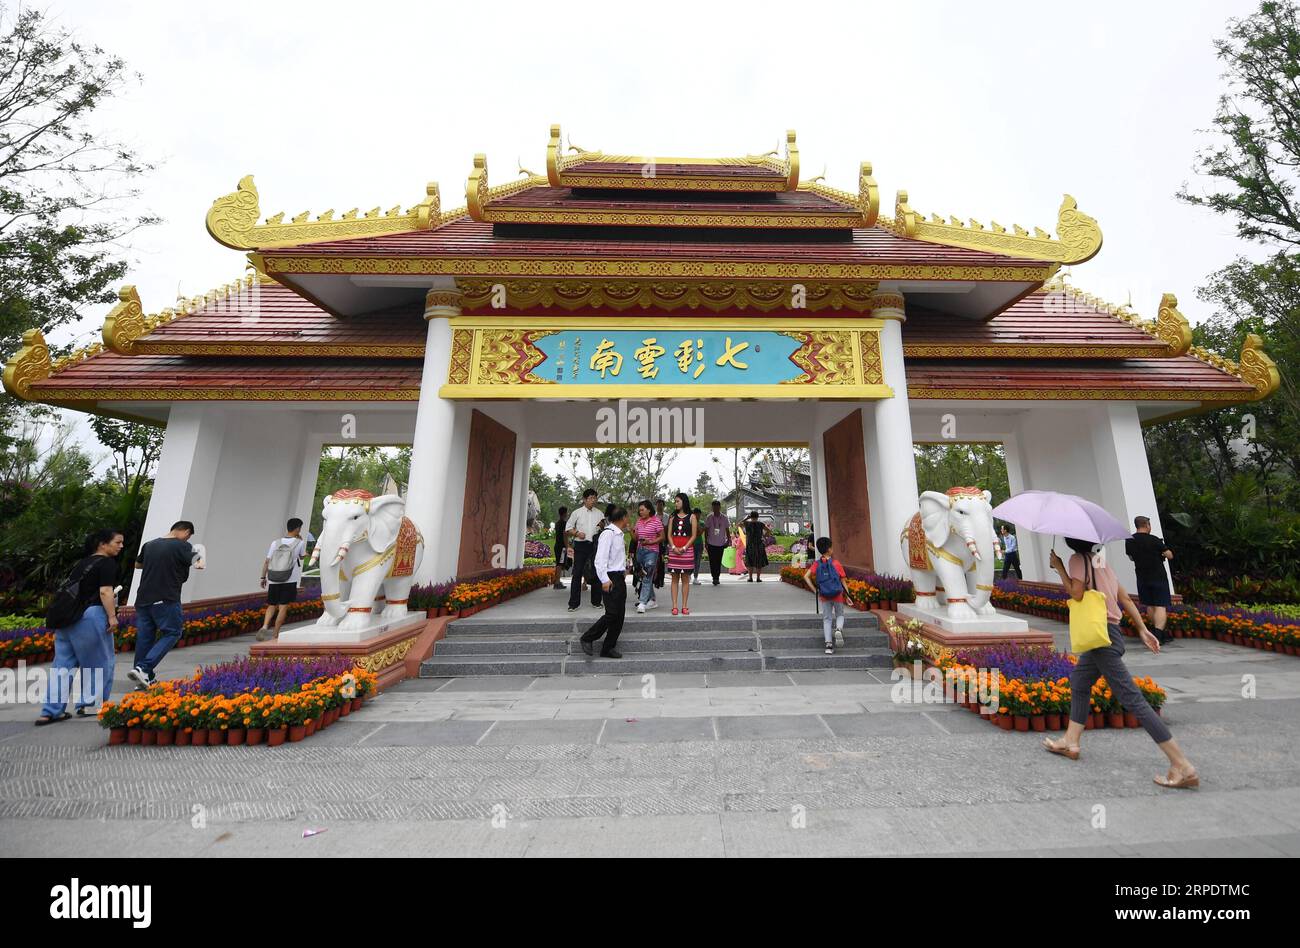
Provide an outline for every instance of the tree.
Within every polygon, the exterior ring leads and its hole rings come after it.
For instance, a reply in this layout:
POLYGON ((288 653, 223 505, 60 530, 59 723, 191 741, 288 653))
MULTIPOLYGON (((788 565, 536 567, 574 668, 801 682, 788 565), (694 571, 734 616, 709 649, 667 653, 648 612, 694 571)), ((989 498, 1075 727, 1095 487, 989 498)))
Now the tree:
POLYGON ((118 204, 139 195, 131 183, 151 168, 132 148, 92 125, 92 114, 133 79, 122 59, 78 40, 67 30, 51 27, 41 11, 21 8, 11 17, 7 5, 0 5, 0 350, 13 352, 26 328, 39 327, 46 333, 75 321, 84 306, 113 302, 113 286, 123 278, 128 265, 121 257, 121 242, 138 228, 158 222, 152 215, 125 216, 116 211, 118 204))
POLYGON ((1214 43, 1228 89, 1219 99, 1209 143, 1196 157, 1195 167, 1209 182, 1204 194, 1183 186, 1178 198, 1231 219, 1239 235, 1268 254, 1261 262, 1241 257, 1210 276, 1198 297, 1215 306, 1215 315, 1194 329, 1193 342, 1227 358, 1236 358, 1247 333, 1261 334, 1280 371, 1283 387, 1268 400, 1153 425, 1145 430, 1148 455, 1166 539, 1176 547, 1175 580, 1190 578, 1201 592, 1221 585, 1220 577, 1247 572, 1285 578, 1296 576, 1300 534, 1300 416, 1296 373, 1300 368, 1300 211, 1295 198, 1300 170, 1300 21, 1295 3, 1265 0, 1251 17, 1229 20, 1226 37, 1214 43))
POLYGON ((991 491, 994 506, 1008 498, 1010 491, 1004 450, 1000 444, 943 443, 939 444, 916 444, 914 448, 918 490, 945 492, 954 486, 976 486, 991 491))
POLYGON ((314 499, 308 524, 314 534, 319 534, 323 523, 321 512, 325 496, 339 489, 356 488, 367 490, 376 495, 382 494, 386 481, 390 476, 404 491, 408 483, 411 451, 409 446, 395 448, 370 445, 338 445, 323 447, 314 499))
POLYGON ((714 500, 720 500, 719 494, 710 476, 707 472, 699 472, 694 490, 694 496, 697 498, 697 502, 705 502, 706 504, 714 500))
POLYGON ((728 495, 734 497, 735 518, 743 517, 740 491, 748 484, 751 471, 761 459, 765 449, 759 448, 731 448, 718 453, 711 453, 710 458, 715 467, 721 485, 729 486, 728 495))
POLYGON ((561 474, 553 477, 546 473, 537 459, 538 454, 535 449, 530 467, 529 488, 537 494, 541 510, 542 519, 546 522, 553 522, 558 514, 559 507, 563 506, 571 510, 575 507, 576 500, 573 496, 573 491, 567 479, 561 474))

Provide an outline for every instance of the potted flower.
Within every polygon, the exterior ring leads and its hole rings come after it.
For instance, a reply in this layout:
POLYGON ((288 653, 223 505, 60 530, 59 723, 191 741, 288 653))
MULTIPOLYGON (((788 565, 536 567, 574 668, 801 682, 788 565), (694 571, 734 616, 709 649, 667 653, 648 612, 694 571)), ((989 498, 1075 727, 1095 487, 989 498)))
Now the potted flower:
POLYGON ((101 726, 109 729, 109 745, 119 745, 127 743, 127 714, 120 704, 106 703, 101 706, 98 715, 99 722, 101 726))

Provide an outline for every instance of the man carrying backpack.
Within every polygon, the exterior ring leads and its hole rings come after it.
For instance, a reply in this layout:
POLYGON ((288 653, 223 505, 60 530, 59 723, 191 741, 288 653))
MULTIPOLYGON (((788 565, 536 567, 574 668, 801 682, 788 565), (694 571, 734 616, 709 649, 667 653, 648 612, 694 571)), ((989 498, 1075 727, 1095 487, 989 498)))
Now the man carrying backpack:
POLYGON ((819 555, 817 559, 804 573, 805 584, 817 595, 822 604, 823 626, 826 655, 833 655, 836 643, 843 647, 844 606, 847 599, 846 574, 843 565, 831 556, 832 543, 829 537, 818 538, 816 545, 819 555), (832 636, 832 613, 836 621, 834 640, 832 636), (813 580, 815 573, 816 585, 813 580))
POLYGON ((286 534, 271 544, 262 568, 261 586, 267 589, 267 606, 262 629, 255 635, 259 641, 278 637, 287 614, 288 606, 296 600, 307 543, 301 536, 303 521, 299 518, 291 518, 286 525, 286 534), (271 627, 273 613, 275 617, 273 631, 271 627))

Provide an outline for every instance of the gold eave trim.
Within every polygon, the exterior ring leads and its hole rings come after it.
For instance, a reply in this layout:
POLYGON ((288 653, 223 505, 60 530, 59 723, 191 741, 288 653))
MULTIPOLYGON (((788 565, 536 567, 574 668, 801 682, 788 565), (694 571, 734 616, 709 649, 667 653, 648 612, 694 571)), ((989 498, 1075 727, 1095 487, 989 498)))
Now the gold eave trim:
POLYGON ((818 264, 724 260, 580 260, 569 257, 545 258, 386 256, 277 256, 269 254, 260 257, 268 274, 331 274, 489 276, 546 278, 551 277, 599 277, 656 279, 679 278, 687 279, 852 280, 897 280, 974 281, 1040 283, 1050 278, 1059 267, 1055 264, 1040 266, 1029 265, 979 266, 882 264, 818 264))
POLYGON ((937 214, 928 219, 911 208, 907 191, 899 191, 896 196, 895 215, 893 219, 881 218, 881 224, 898 236, 948 246, 994 253, 1021 258, 1053 261, 1063 265, 1076 265, 1091 259, 1102 247, 1102 233, 1096 221, 1079 210, 1073 196, 1065 195, 1058 211, 1057 239, 1035 227, 1033 234, 1016 224, 1010 232, 993 220, 988 227, 973 219, 964 224, 953 216, 946 222, 937 214))
POLYGON ((863 226, 863 215, 858 212, 829 211, 819 214, 799 214, 788 212, 669 212, 631 209, 622 211, 534 209, 488 205, 478 220, 494 223, 521 223, 551 225, 609 225, 679 227, 714 227, 810 229, 848 229, 863 226))
MULTIPOLYGON (((764 311, 785 310, 871 312, 871 297, 879 288, 875 281, 831 283, 811 280, 802 283, 802 306, 794 307, 793 286, 785 283, 694 280, 653 281, 635 280, 524 280, 504 280, 507 305, 512 310, 557 307, 564 310, 607 309, 620 312, 635 308, 670 312, 701 309, 716 312, 731 309, 764 311)), ((461 278, 456 283, 462 292, 464 310, 489 309, 500 280, 461 278)))
POLYGON ((1154 390, 1122 387, 1089 389, 997 388, 934 388, 908 385, 908 397, 923 400, 947 399, 964 400, 1103 400, 1126 401, 1212 401, 1223 405, 1238 404, 1258 400, 1248 393, 1229 393, 1213 390, 1154 390))
POLYGON ((362 389, 297 389, 293 388, 255 389, 234 387, 152 388, 142 386, 125 388, 81 388, 35 389, 33 399, 54 405, 67 405, 72 402, 103 401, 145 402, 152 401, 339 401, 419 401, 419 387, 382 390, 362 389))
POLYGON ((249 342, 207 343, 138 340, 132 351, 138 354, 224 356, 237 355, 260 356, 312 356, 368 358, 422 358, 425 351, 424 343, 404 345, 329 345, 305 343, 271 343, 249 342))
POLYGON ((962 357, 967 358, 1056 358, 1079 359, 1106 358, 1164 358, 1169 355, 1168 350, 1157 345, 1082 346, 1058 344, 1001 344, 995 345, 905 344, 903 350, 905 357, 914 358, 962 357))
POLYGON ((439 397, 446 399, 557 401, 577 400, 592 401, 607 401, 613 399, 625 399, 629 401, 680 400, 821 400, 825 401, 893 398, 893 388, 887 385, 842 385, 821 387, 814 385, 653 385, 530 385, 508 386, 461 384, 445 384, 439 388, 439 397))
POLYGON ((322 212, 313 219, 306 211, 285 222, 283 212, 271 216, 259 225, 260 197, 251 175, 246 175, 239 182, 235 191, 216 199, 207 213, 206 226, 210 235, 221 244, 236 250, 251 250, 364 237, 377 237, 432 229, 464 213, 460 210, 445 216, 441 211, 438 185, 433 182, 427 183, 425 199, 403 212, 398 204, 384 213, 378 206, 364 213, 355 207, 336 218, 333 209, 322 212))
POLYGON ((569 144, 567 154, 559 124, 552 124, 547 149, 547 182, 554 187, 610 187, 641 190, 679 190, 733 192, 774 192, 795 190, 799 183, 799 154, 796 131, 787 129, 785 139, 785 159, 780 159, 776 150, 764 154, 730 158, 700 158, 622 155, 608 155, 598 151, 591 151, 569 144), (578 164, 633 164, 652 169, 659 165, 685 165, 700 169, 693 174, 660 176, 652 173, 577 172, 570 170, 578 164), (780 178, 763 180, 739 179, 721 172, 710 175, 708 169, 725 167, 762 167, 778 174, 780 178))

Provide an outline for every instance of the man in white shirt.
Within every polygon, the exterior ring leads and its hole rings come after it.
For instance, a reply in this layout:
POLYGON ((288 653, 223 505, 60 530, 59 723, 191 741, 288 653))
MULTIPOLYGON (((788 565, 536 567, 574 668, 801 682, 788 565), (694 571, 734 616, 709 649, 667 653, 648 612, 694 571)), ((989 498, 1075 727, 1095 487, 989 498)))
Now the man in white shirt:
POLYGON ((287 615, 288 606, 296 600, 307 543, 300 534, 304 522, 299 518, 291 518, 286 525, 286 535, 271 543, 264 561, 261 578, 261 586, 267 590, 267 606, 262 629, 258 631, 256 638, 260 641, 270 638, 277 638, 287 615), (274 615, 274 627, 272 631, 271 624, 274 615))
POLYGON ((565 534, 573 540, 573 562, 568 611, 576 611, 580 604, 583 578, 587 578, 591 586, 591 604, 598 609, 602 603, 602 592, 600 584, 595 581, 592 565, 596 554, 596 542, 599 532, 598 526, 603 514, 596 508, 597 492, 594 488, 587 488, 583 494, 582 504, 570 515, 565 534))
POLYGON ((604 613, 580 638, 581 649, 589 656, 593 654, 593 641, 604 637, 600 656, 617 659, 623 657, 615 648, 624 623, 627 594, 625 579, 626 552, 623 534, 627 513, 624 507, 612 506, 607 513, 608 524, 600 534, 594 565, 599 586, 604 592, 604 613))

